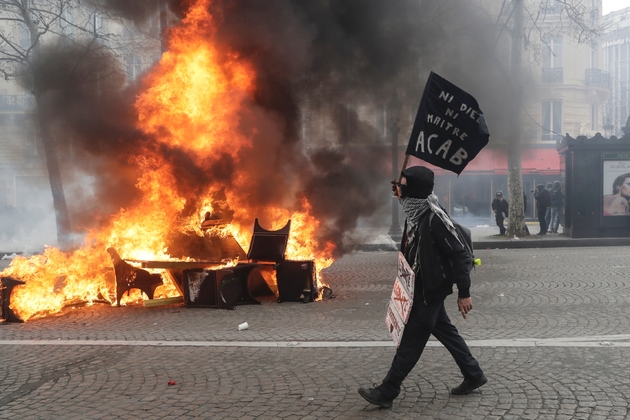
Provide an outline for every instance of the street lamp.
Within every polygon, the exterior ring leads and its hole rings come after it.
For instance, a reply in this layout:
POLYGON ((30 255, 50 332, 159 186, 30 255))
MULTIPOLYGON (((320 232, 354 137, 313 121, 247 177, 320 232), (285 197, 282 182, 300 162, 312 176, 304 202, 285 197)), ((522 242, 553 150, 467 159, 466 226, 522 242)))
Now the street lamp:
POLYGON ((614 125, 611 124, 610 119, 607 119, 605 124, 603 126, 604 131, 607 138, 610 138, 612 130, 614 130, 614 125))
MULTIPOLYGON (((398 96, 396 92, 394 92, 393 96, 387 105, 387 121, 392 143, 392 179, 398 179, 399 174, 398 159, 398 136, 400 129, 399 125, 402 103, 398 100, 398 96)), ((395 195, 392 199, 392 223, 388 234, 395 243, 399 243, 402 238, 402 233, 399 222, 398 199, 395 195)))

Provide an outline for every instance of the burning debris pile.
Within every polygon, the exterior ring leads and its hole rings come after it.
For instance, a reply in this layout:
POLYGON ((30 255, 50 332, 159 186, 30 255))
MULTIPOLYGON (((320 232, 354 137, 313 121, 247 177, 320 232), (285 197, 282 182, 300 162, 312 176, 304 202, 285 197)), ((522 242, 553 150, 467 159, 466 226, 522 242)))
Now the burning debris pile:
MULTIPOLYGON (((124 159, 128 164, 127 171, 137 177, 133 194, 127 205, 111 216, 101 215, 99 227, 90 229, 82 247, 72 252, 65 252, 49 246, 43 254, 30 257, 17 257, 1 275, 25 281, 25 285, 13 288, 11 307, 16 316, 24 320, 57 312, 67 305, 86 301, 131 302, 142 297, 136 288, 123 297, 117 292, 112 261, 107 250, 115 250, 124 260, 193 260, 196 244, 213 236, 234 238, 243 249, 248 249, 254 217, 259 217, 275 229, 292 220, 292 233, 288 240, 286 253, 293 260, 314 260, 318 271, 333 263, 335 244, 321 238, 322 223, 313 216, 309 200, 304 195, 294 203, 290 198, 299 193, 289 173, 294 165, 307 165, 305 158, 289 160, 291 167, 278 167, 278 149, 297 154, 291 147, 275 144, 267 140, 281 141, 284 137, 270 121, 275 117, 253 103, 256 92, 256 69, 247 61, 213 41, 215 17, 210 14, 208 1, 199 1, 190 7, 180 26, 171 30, 169 49, 145 80, 145 87, 135 101, 138 138, 120 147, 118 159, 124 159), (203 230, 201 226, 207 215, 221 212, 222 222, 203 230)), ((179 296, 180 292, 170 279, 163 276, 163 286, 155 282, 150 286, 156 298, 179 296)), ((119 143, 126 139, 110 139, 119 143)))

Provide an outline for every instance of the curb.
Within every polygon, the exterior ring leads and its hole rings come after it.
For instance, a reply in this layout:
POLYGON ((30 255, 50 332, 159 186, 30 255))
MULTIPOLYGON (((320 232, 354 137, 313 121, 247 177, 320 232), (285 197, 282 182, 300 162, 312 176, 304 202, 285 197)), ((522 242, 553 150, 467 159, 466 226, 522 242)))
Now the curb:
POLYGON ((362 244, 357 247, 357 251, 372 252, 381 252, 398 251, 399 249, 397 245, 393 244, 362 244))
POLYGON ((541 239, 535 239, 495 241, 478 241, 472 243, 475 250, 486 249, 514 249, 537 248, 579 247, 621 246, 630 246, 630 238, 625 237, 623 238, 572 238, 547 240, 541 239))
MULTIPOLYGON (((473 241, 473 250, 496 249, 518 249, 541 248, 580 247, 622 246, 630 246, 630 238, 625 237, 623 238, 581 238, 549 239, 500 240, 485 240, 473 241)), ((372 252, 384 252, 399 251, 398 246, 391 244, 362 244, 357 247, 357 251, 372 252)))

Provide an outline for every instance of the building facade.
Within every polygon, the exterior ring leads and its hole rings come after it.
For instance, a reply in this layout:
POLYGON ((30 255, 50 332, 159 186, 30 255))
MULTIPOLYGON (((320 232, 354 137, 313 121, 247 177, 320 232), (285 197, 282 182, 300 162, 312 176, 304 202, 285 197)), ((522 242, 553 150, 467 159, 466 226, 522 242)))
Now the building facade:
POLYGON ((605 107, 605 130, 607 137, 613 135, 618 137, 623 135, 622 129, 627 123, 630 116, 630 6, 621 10, 607 14, 604 18, 606 29, 602 42, 604 68, 610 73, 612 93, 605 107))
MULTIPOLYGON (((1 13, 7 18, 0 21, 0 30, 5 40, 0 48, 3 59, 2 73, 4 77, 0 78, 0 239, 10 239, 12 226, 22 225, 23 220, 40 220, 46 214, 46 228, 54 239, 55 223, 51 190, 43 147, 39 135, 39 128, 34 96, 13 75, 19 67, 19 60, 5 60, 12 57, 28 57, 34 45, 26 22, 16 6, 6 6, 1 13)), ((39 45, 46 47, 62 39, 73 42, 89 39, 95 40, 108 48, 119 61, 119 67, 130 84, 136 79, 159 58, 161 53, 160 36, 160 16, 162 11, 156 8, 155 13, 139 27, 130 21, 115 17, 104 11, 86 7, 83 2, 72 0, 59 0, 48 2, 30 0, 26 5, 33 8, 32 23, 42 35, 37 41, 39 45)), ((58 154, 62 169, 72 158, 71 151, 60 150, 58 154)))

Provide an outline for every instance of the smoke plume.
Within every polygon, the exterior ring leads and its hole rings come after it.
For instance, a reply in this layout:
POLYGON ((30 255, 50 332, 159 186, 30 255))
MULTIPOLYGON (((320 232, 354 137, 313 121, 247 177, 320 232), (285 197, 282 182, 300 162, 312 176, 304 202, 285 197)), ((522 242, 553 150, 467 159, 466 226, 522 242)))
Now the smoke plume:
MULTIPOLYGON (((212 36, 224 48, 253 63, 257 76, 254 98, 242 115, 239 130, 252 140, 252 147, 244 152, 237 162, 227 154, 203 163, 179 149, 160 146, 190 199, 187 204, 190 211, 209 183, 220 182, 229 190, 240 170, 258 174, 246 191, 239 192, 255 211, 275 202, 298 209, 301 197, 309 198, 314 216, 323 222, 317 238, 322 244, 329 241, 337 244, 337 257, 356 248, 350 233, 365 219, 384 227, 389 224, 391 162, 390 141, 373 121, 363 119, 356 110, 365 104, 382 114, 395 91, 403 102, 400 145, 405 144, 428 72, 435 71, 476 96, 486 114, 492 136, 508 135, 509 122, 502 128, 493 122, 509 121, 499 98, 507 97, 508 84, 497 67, 492 35, 487 18, 467 0, 264 0, 214 0, 209 7, 219 26, 212 36), (315 121, 332 121, 333 129, 321 134, 315 121)), ((138 169, 126 159, 138 145, 152 141, 136 129, 133 101, 144 86, 122 87, 115 77, 112 88, 86 89, 67 86, 55 97, 50 109, 56 110, 56 121, 72 134, 62 138, 72 143, 74 172, 78 175, 69 190, 73 219, 78 226, 91 227, 119 208, 132 205, 138 169)), ((101 4, 136 21, 143 21, 158 9, 158 0, 143 2, 103 0, 101 4)), ((171 9, 185 13, 190 2, 170 2, 171 9)), ((60 61, 51 57, 47 66, 60 61)))

